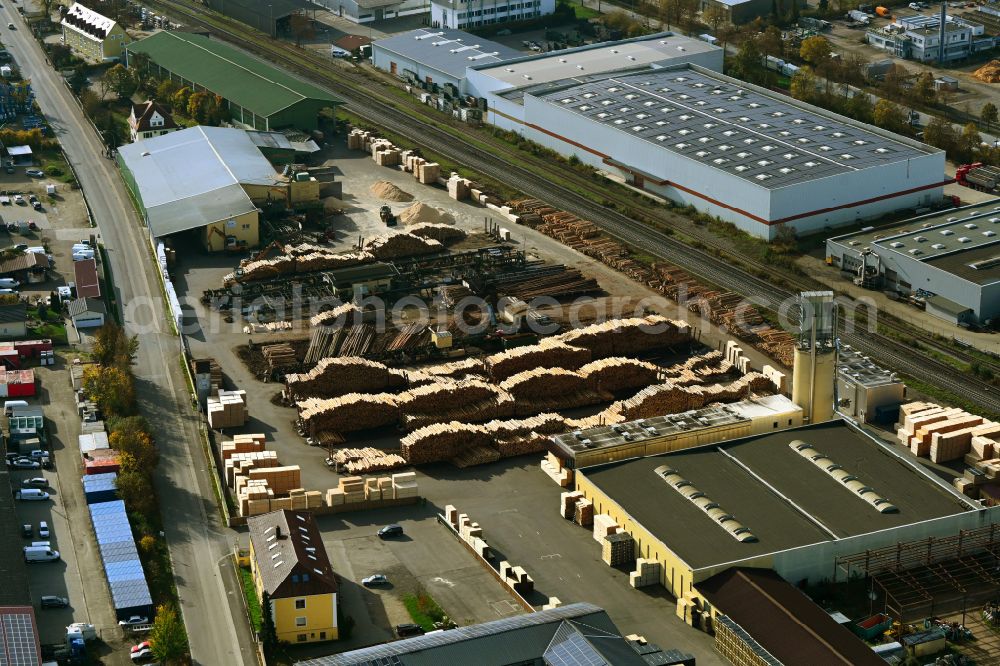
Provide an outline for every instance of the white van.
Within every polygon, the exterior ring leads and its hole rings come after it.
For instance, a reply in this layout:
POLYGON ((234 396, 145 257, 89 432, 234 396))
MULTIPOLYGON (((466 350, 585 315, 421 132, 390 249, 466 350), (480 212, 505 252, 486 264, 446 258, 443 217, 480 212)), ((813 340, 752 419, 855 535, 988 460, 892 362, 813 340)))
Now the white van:
POLYGON ((15 495, 15 499, 29 501, 42 501, 50 499, 50 494, 39 489, 34 489, 28 488, 16 491, 15 495))
POLYGON ((18 280, 11 278, 0 278, 0 288, 17 289, 20 284, 18 280))
POLYGON ((25 561, 29 563, 36 562, 52 562, 57 561, 61 558, 59 551, 53 550, 49 547, 45 546, 25 546, 24 551, 25 561))
POLYGON ((72 256, 72 261, 76 262, 77 261, 92 259, 94 258, 94 254, 93 250, 83 250, 79 251, 73 251, 72 256))
POLYGON ((29 407, 28 402, 24 400, 8 400, 4 402, 4 411, 6 416, 11 416, 15 408, 24 407, 29 407))

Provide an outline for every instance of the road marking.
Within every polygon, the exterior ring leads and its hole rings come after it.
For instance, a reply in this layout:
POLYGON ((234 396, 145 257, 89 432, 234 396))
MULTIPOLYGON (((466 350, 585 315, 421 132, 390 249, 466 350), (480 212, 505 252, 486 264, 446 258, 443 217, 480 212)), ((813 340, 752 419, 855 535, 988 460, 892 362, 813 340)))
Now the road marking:
POLYGON ((543 555, 538 559, 543 560, 547 560, 552 559, 559 558, 563 557, 558 553, 553 553, 551 554, 543 555))
POLYGON ((451 588, 455 587, 455 583, 442 577, 438 576, 433 578, 432 582, 440 583, 446 585, 451 588))

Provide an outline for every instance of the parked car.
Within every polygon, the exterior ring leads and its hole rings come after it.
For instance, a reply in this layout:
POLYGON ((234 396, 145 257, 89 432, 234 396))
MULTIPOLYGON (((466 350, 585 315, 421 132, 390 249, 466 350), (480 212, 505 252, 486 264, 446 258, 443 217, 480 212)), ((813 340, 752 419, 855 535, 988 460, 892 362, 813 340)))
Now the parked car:
POLYGON ((38 461, 23 457, 21 458, 16 458, 8 464, 15 469, 40 469, 40 464, 38 461))
POLYGON ((374 574, 362 579, 362 584, 366 587, 380 586, 389 584, 388 578, 382 574, 374 574))
POLYGON ((151 661, 154 657, 151 647, 146 647, 146 648, 131 653, 130 657, 133 663, 145 663, 151 661))
POLYGON ((410 636, 422 635, 426 632, 420 625, 412 623, 407 623, 401 624, 395 626, 396 635, 400 638, 410 636))
POLYGON ((120 620, 118 623, 119 626, 126 627, 149 624, 149 617, 139 616, 135 616, 131 616, 125 620, 120 620))
POLYGON ((352 54, 350 51, 335 46, 331 46, 331 56, 335 58, 350 58, 352 54))
POLYGON ((385 539, 395 537, 402 536, 404 532, 402 527, 397 524, 391 524, 380 529, 377 534, 381 539, 385 539))
POLYGON ((32 477, 21 481, 22 488, 32 488, 47 489, 49 486, 48 480, 43 477, 32 477))
POLYGON ((31 177, 44 177, 45 173, 39 169, 27 169, 25 173, 31 177))
POLYGON ((40 460, 48 456, 48 452, 44 450, 37 449, 30 452, 29 457, 34 460, 40 460))
POLYGON ((41 608, 62 608, 70 606, 68 598, 51 595, 45 595, 41 597, 40 604, 41 608))
POLYGON ((15 499, 25 501, 42 501, 50 499, 49 493, 38 489, 24 489, 16 491, 15 495, 15 499))
POLYGON ((15 194, 13 198, 14 203, 20 205, 24 205, 27 203, 26 202, 24 198, 21 194, 15 194))
POLYGON ((34 534, 34 526, 30 523, 26 523, 22 525, 22 536, 26 538, 33 538, 34 534))
POLYGON ((140 643, 131 647, 131 653, 135 653, 145 649, 149 649, 153 646, 150 641, 144 641, 140 643))
POLYGON ((15 24, 13 22, 9 22, 7 25, 8 29, 12 30, 16 30, 15 24))
POLYGON ((38 534, 40 538, 44 539, 48 539, 50 536, 50 530, 47 521, 40 521, 38 529, 38 534))

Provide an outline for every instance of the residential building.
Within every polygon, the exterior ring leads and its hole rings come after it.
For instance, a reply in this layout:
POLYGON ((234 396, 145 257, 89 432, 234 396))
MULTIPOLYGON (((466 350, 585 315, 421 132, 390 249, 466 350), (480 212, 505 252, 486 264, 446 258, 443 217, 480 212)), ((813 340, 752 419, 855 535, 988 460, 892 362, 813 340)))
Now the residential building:
POLYGON ((432 27, 463 29, 510 22, 529 20, 554 13, 557 0, 431 0, 431 23, 432 27))
POLYGON ((259 241, 259 206, 270 198, 286 199, 288 180, 277 173, 244 130, 197 126, 121 147, 117 158, 126 182, 137 202, 152 236, 161 237, 198 228, 205 248, 210 251, 255 247, 259 241))
MULTIPOLYGON (((487 120, 625 181, 634 187, 730 222, 751 235, 771 241, 783 230, 806 234, 882 216, 893 211, 925 206, 941 199, 945 183, 944 151, 692 64, 678 64, 591 77, 574 75, 562 81, 536 82, 528 72, 519 85, 488 96, 487 120)), ((516 61, 499 66, 517 71, 516 61)))
POLYGON ((91 328, 98 328, 104 325, 107 311, 103 300, 95 298, 77 298, 70 302, 68 308, 68 313, 73 324, 77 330, 91 328))
POLYGON ((898 454, 888 445, 846 421, 832 421, 653 456, 620 461, 575 470, 575 489, 593 504, 593 514, 606 514, 634 540, 635 555, 656 562, 659 581, 677 601, 677 616, 705 629, 706 608, 698 585, 732 567, 771 568, 787 581, 811 584, 830 579, 838 557, 892 545, 911 539, 949 536, 990 525, 1000 519, 1000 508, 985 510, 913 460, 898 454))
MULTIPOLYGON (((770 15, 774 7, 771 0, 701 0, 700 9, 703 13, 710 7, 718 7, 722 8, 729 23, 736 24, 743 24, 770 15)), ((805 8, 807 3, 801 0, 801 7, 805 8)))
POLYGON ((322 537, 311 512, 282 510, 248 518, 250 538, 250 563, 257 594, 260 600, 267 593, 270 607, 264 610, 271 614, 279 641, 294 643, 316 642, 337 639, 339 635, 337 616, 338 583, 323 544, 322 537))
POLYGON ((22 302, 0 304, 0 339, 6 339, 23 338, 27 336, 27 314, 26 305, 22 302))
POLYGON ((716 650, 734 664, 741 666, 764 664, 849 664, 853 666, 885 666, 886 662, 855 635, 799 590, 769 569, 734 567, 697 584, 696 588, 704 600, 705 612, 715 633, 716 650))
POLYGON ((126 45, 126 55, 130 67, 135 64, 131 54, 144 53, 152 73, 162 78, 168 78, 193 90, 208 91, 222 98, 233 123, 248 129, 269 130, 293 126, 301 130, 315 130, 318 125, 318 115, 323 108, 334 108, 343 103, 340 99, 315 85, 302 81, 283 70, 250 56, 246 52, 204 35, 173 31, 160 31, 146 38, 126 45))
POLYGON ((48 257, 44 254, 32 252, 23 252, 0 260, 0 277, 12 278, 16 279, 21 283, 38 283, 46 280, 51 263, 48 257))
POLYGON ((130 129, 130 136, 133 143, 139 140, 153 138, 180 129, 176 124, 169 110, 162 105, 151 99, 139 104, 132 104, 128 121, 130 129))
POLYGON ((65 45, 71 48, 76 55, 90 62, 97 63, 118 61, 122 56, 123 50, 128 41, 128 36, 124 28, 114 21, 78 3, 73 3, 62 19, 62 38, 65 45))
POLYGON ((868 227, 857 232, 831 238, 826 241, 826 262, 862 286, 896 293, 924 306, 926 311, 954 324, 986 323, 1000 314, 1000 198, 941 212, 926 214, 882 227, 868 227))
POLYGON ((633 636, 625 637, 603 609, 590 603, 575 603, 559 607, 458 628, 435 634, 410 638, 299 662, 299 666, 372 666, 376 664, 391 664, 399 666, 447 665, 504 666, 536 664, 580 665, 649 666, 660 664, 695 666, 695 656, 670 649, 664 649, 633 636))

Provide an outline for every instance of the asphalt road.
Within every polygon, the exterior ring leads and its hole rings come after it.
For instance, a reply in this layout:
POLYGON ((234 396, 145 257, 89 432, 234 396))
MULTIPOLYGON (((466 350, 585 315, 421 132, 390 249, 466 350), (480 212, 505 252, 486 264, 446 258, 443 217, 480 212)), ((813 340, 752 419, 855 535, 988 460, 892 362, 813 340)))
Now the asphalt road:
POLYGON ((109 256, 118 302, 123 304, 125 326, 130 333, 139 333, 140 345, 134 369, 142 413, 150 420, 161 454, 156 480, 182 612, 189 634, 195 664, 257 664, 247 624, 233 620, 243 615, 239 593, 224 563, 225 554, 231 550, 231 532, 221 525, 199 436, 197 415, 192 411, 186 383, 181 373, 179 343, 167 325, 157 276, 145 232, 136 215, 113 161, 103 157, 103 145, 66 86, 45 60, 43 52, 8 3, 0 12, 0 35, 26 78, 30 78, 39 104, 76 171, 109 256), (6 28, 7 21, 14 21, 17 30, 6 28))

